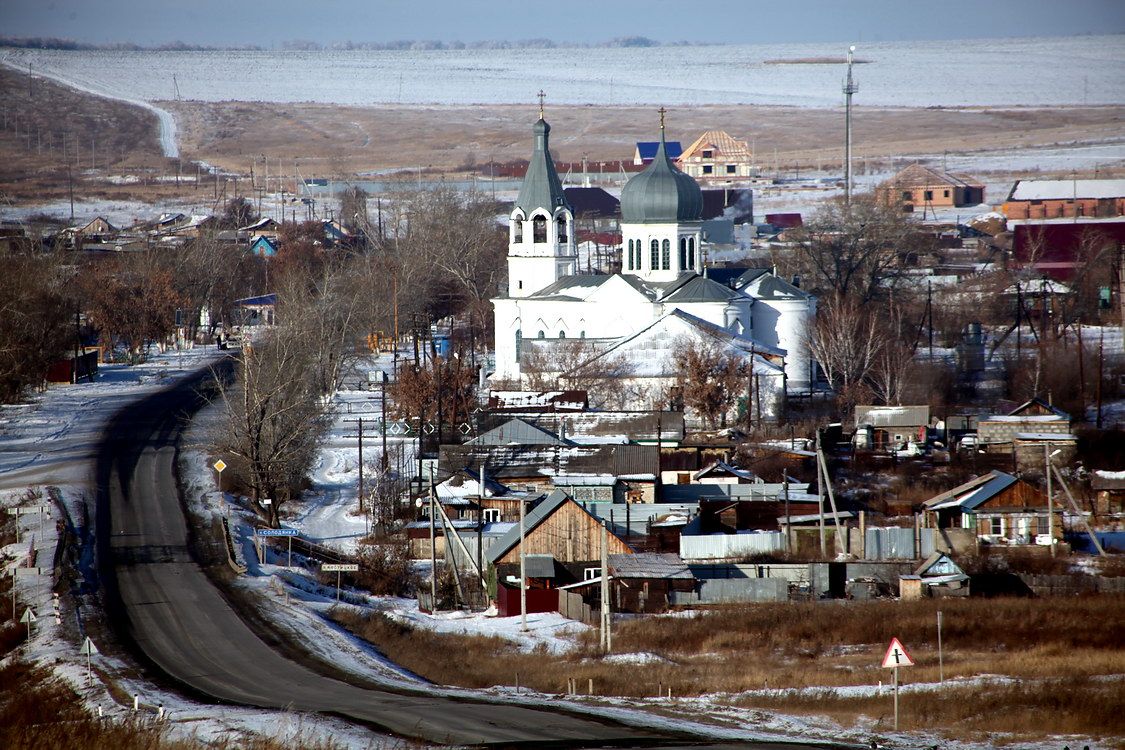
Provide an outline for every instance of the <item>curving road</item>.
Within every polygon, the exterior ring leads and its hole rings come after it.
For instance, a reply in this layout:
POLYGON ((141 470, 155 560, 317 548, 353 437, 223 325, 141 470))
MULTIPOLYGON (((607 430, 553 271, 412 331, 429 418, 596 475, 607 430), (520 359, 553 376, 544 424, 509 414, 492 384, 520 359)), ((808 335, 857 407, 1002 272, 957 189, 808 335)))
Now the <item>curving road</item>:
MULTIPOLYGON (((175 475, 176 447, 187 417, 203 404, 197 390, 209 374, 203 370, 184 383, 125 408, 110 423, 99 452, 97 468, 99 557, 109 612, 120 634, 137 647, 140 657, 190 691, 223 702, 335 714, 372 725, 398 735, 441 744, 565 747, 703 746, 702 738, 681 737, 577 715, 526 706, 451 699, 424 693, 360 687, 317 673, 270 648, 235 612, 192 557, 175 475)), ((784 743, 759 747, 798 747, 784 743)))

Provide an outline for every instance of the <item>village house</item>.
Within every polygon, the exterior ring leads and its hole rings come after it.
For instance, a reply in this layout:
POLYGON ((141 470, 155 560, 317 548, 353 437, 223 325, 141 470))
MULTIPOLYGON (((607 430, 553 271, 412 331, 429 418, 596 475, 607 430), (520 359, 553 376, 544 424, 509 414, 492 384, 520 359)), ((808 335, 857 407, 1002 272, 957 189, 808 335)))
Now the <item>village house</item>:
POLYGON ((1000 210, 1010 219, 1039 219, 1085 217, 1115 217, 1125 215, 1125 179, 1064 179, 1060 180, 1017 180, 1000 210))
POLYGON ((1125 513, 1125 471, 1094 470, 1090 478, 1090 489, 1095 493, 1094 502, 1094 512, 1098 515, 1109 515, 1125 513))
POLYGON ((1067 442, 1073 439, 1071 435, 1071 420, 1069 415, 1039 398, 1034 398, 1012 409, 1008 414, 989 416, 980 420, 977 425, 979 445, 987 450, 1003 449, 1013 445, 1020 435, 1029 436, 1047 436, 1039 439, 1048 440, 1057 435, 1060 441, 1067 442))
POLYGON ((705 132, 686 148, 677 160, 680 167, 685 173, 697 179, 730 179, 751 177, 754 172, 754 158, 748 143, 733 137, 724 131, 712 130, 705 132))
MULTIPOLYGON (((557 587, 600 576, 603 524, 564 492, 556 490, 538 499, 526 513, 523 525, 523 544, 528 588, 552 592, 534 598, 529 596, 528 611, 556 611, 558 607, 557 587)), ((519 613, 521 537, 520 524, 515 524, 507 533, 495 541, 487 552, 490 582, 502 616, 519 613)), ((633 554, 633 550, 611 530, 607 534, 609 555, 633 554)))
POLYGON ((856 428, 854 442, 857 450, 867 450, 878 451, 903 449, 910 443, 925 444, 930 423, 930 409, 928 405, 884 406, 861 405, 855 407, 855 420, 856 428))
POLYGON ((911 576, 900 576, 900 598, 904 600, 915 600, 927 597, 967 597, 970 593, 969 576, 946 553, 934 552, 918 566, 911 576))
MULTIPOLYGON (((656 156, 660 144, 659 140, 650 142, 636 142, 633 160, 634 166, 646 166, 650 164, 656 156)), ((665 148, 667 155, 674 160, 679 158, 682 153, 682 144, 678 141, 665 141, 665 148)))
POLYGON ((940 208, 975 206, 984 202, 984 184, 966 175, 950 173, 915 163, 906 167, 889 180, 876 187, 875 191, 877 199, 884 204, 900 207, 904 212, 929 211, 940 208))
MULTIPOLYGON (((1049 521, 1049 503, 1045 494, 1026 482, 1006 473, 994 470, 925 501, 923 507, 927 527, 939 529, 952 528, 973 529, 980 542, 992 544, 1025 545, 1048 544, 1049 521)), ((1056 505, 1054 511, 1053 534, 1056 541, 1062 538, 1062 508, 1056 505)))

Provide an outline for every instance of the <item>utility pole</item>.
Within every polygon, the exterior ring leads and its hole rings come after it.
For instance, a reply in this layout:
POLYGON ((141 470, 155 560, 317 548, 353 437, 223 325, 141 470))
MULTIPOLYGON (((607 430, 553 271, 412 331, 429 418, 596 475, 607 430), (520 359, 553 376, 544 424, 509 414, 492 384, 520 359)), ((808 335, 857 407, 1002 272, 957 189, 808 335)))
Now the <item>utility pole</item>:
POLYGON ((610 594, 608 560, 608 526, 603 522, 601 532, 601 587, 601 645, 604 653, 609 653, 612 648, 611 619, 610 610, 610 594))
POLYGON ((431 612, 437 612, 436 587, 436 552, 435 529, 435 509, 436 493, 434 485, 434 479, 433 470, 431 467, 431 475, 429 499, 430 504, 429 513, 430 554, 431 562, 431 575, 430 579, 431 599, 431 612))
POLYGON ((852 146, 852 127, 851 123, 852 111, 852 97, 859 89, 853 78, 853 55, 856 47, 852 44, 849 48, 847 56, 847 74, 843 89, 846 101, 845 165, 845 203, 849 206, 851 201, 852 181, 851 154, 852 146))
POLYGON ((525 525, 526 513, 526 497, 520 497, 518 502, 520 510, 519 517, 520 543, 520 552, 519 556, 520 570, 521 612, 521 631, 527 632, 527 590, 526 567, 525 537, 526 533, 525 525))
POLYGON ((816 435, 817 471, 818 520, 820 544, 820 553, 823 560, 827 555, 823 495, 823 484, 819 461, 821 446, 820 432, 818 427, 816 435))
POLYGON ((1054 541, 1054 523, 1053 512, 1054 514, 1052 479, 1050 448, 1049 440, 1044 446, 1044 468, 1046 475, 1046 480, 1048 507, 1048 538, 1051 556, 1056 557, 1056 547, 1054 541))

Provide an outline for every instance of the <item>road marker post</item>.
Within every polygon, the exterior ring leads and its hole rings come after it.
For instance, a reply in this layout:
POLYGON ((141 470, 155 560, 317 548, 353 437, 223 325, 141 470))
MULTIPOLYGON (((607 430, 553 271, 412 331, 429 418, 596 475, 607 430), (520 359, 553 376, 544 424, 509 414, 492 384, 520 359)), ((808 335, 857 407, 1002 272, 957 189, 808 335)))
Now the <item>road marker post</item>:
POLYGON ((937 610, 937 638, 939 661, 939 684, 944 684, 944 679, 943 652, 942 645, 942 610, 937 610))
POLYGON ((898 732, 899 724, 899 676, 898 671, 900 667, 914 666, 914 662, 897 637, 893 637, 891 642, 882 661, 882 668, 893 668, 894 702, 894 729, 898 732))
POLYGON ((337 572, 337 587, 336 600, 339 604, 341 593, 341 576, 342 572, 358 572, 359 568, 358 564, 323 563, 320 569, 324 572, 337 572))

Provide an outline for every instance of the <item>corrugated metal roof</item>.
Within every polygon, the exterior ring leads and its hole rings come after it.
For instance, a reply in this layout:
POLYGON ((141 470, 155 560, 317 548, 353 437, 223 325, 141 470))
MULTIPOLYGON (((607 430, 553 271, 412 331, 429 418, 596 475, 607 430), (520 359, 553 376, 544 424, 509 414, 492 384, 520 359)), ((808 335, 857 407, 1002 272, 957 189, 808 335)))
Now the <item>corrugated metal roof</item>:
POLYGON ((546 554, 526 554, 524 558, 525 572, 528 578, 555 578, 555 559, 552 555, 546 554))
POLYGON ((868 425, 880 428, 897 428, 914 427, 930 424, 930 407, 926 405, 894 406, 883 406, 863 405, 855 407, 855 426, 868 425))
POLYGON ((473 445, 562 445, 567 443, 556 435, 538 426, 530 424, 520 418, 514 418, 466 442, 473 445))
POLYGON ((970 512, 1015 483, 1018 479, 1003 472, 994 470, 987 474, 973 479, 925 502, 924 506, 930 510, 946 509, 959 507, 966 512, 970 512))
POLYGON ((638 553, 636 554, 619 554, 609 555, 608 563, 611 577, 621 579, 638 578, 694 580, 694 576, 686 564, 677 553, 638 553))
MULTIPOLYGON (((643 161, 651 161, 656 155, 660 142, 654 141, 652 142, 636 142, 636 149, 637 154, 643 161)), ((679 158, 683 152, 682 144, 678 141, 665 141, 666 154, 673 159, 679 158)))
POLYGON ((1008 199, 1013 201, 1028 200, 1104 199, 1125 198, 1125 179, 1083 179, 1081 180, 1020 180, 1015 183, 1008 199))

